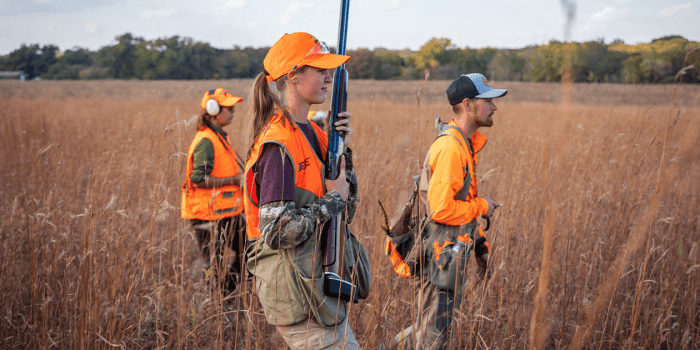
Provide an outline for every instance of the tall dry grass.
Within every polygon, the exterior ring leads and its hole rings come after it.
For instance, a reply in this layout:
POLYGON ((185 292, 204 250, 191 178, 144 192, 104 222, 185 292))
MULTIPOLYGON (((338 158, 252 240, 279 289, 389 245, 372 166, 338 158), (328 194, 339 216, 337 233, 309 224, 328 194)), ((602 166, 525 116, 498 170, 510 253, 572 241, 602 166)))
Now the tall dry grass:
MULTIPOLYGON (((498 100, 494 127, 483 132, 490 137, 478 164, 479 192, 502 203, 490 229, 492 280, 470 288, 455 319, 453 348, 514 349, 697 349, 700 345, 700 233, 700 112, 698 87, 683 85, 674 101, 671 86, 574 85, 572 104, 562 105, 557 84, 493 83, 511 89, 507 97, 498 100)), ((202 275, 196 244, 186 223, 179 218, 180 190, 184 174, 184 153, 194 133, 192 120, 203 92, 218 85, 246 98, 251 80, 207 82, 0 82, 0 255, 0 317, 0 349, 147 349, 284 348, 247 285, 231 299, 210 291, 202 275)), ((383 252, 382 217, 376 199, 381 199, 392 210, 404 200, 434 135, 433 118, 438 113, 446 121, 451 113, 443 94, 448 82, 410 82, 380 82, 352 81, 349 106, 355 131, 352 142, 362 197, 352 229, 371 254, 373 285, 369 299, 352 306, 350 322, 363 348, 374 348, 414 321, 416 290, 411 282, 395 276, 383 252)), ((244 108, 239 108, 229 131, 235 148, 244 155, 244 108)))

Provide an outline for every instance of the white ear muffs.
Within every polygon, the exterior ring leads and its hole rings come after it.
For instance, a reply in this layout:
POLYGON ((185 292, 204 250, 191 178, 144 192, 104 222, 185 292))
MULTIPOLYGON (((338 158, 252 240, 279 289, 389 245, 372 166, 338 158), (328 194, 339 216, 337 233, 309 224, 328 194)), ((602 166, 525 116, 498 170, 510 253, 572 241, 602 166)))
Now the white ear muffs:
POLYGON ((216 100, 212 99, 211 99, 207 101, 206 106, 206 110, 209 115, 215 116, 219 114, 220 112, 220 107, 216 100))

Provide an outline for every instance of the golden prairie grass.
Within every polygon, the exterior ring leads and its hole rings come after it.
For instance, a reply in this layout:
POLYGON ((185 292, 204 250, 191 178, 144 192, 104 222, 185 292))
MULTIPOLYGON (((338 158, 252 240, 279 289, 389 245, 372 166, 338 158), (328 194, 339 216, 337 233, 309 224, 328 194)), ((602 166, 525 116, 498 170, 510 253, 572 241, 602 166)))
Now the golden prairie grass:
MULTIPOLYGON (((483 131, 489 139, 478 164, 479 192, 501 202, 490 229, 492 280, 470 288, 455 319, 453 348, 514 349, 697 349, 700 345, 700 251, 700 149, 700 88, 681 85, 674 101, 671 86, 574 85, 572 105, 561 105, 558 84, 493 83, 510 89, 508 96, 498 100, 494 127, 483 131)), ((247 286, 229 301, 210 291, 202 276, 196 243, 179 213, 185 151, 194 134, 193 120, 203 91, 220 85, 247 99, 251 80, 176 82, 0 82, 0 220, 1 266, 0 347, 24 349, 145 349, 284 348, 247 286)), ((374 348, 414 321, 416 309, 414 284, 395 275, 383 251, 382 215, 376 200, 381 199, 391 211, 404 200, 435 133, 432 127, 435 114, 447 121, 451 112, 443 95, 448 82, 430 81, 422 92, 422 82, 384 82, 352 81, 350 94, 355 158, 361 201, 352 228, 370 255, 373 284, 369 299, 352 306, 350 323, 363 348, 374 348)), ((237 108, 234 123, 227 128, 237 152, 245 155, 246 103, 237 108)))

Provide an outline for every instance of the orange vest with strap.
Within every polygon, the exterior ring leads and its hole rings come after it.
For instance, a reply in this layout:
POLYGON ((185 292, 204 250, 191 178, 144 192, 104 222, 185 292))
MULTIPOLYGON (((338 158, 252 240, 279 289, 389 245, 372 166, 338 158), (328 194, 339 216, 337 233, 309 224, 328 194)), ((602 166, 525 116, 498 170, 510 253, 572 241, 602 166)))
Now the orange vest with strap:
POLYGON ((226 185, 214 188, 203 188, 195 187, 191 180, 193 165, 193 153, 200 141, 206 138, 211 141, 214 149, 214 166, 209 176, 220 178, 233 177, 241 172, 236 160, 236 155, 230 144, 228 138, 224 139, 208 127, 203 126, 196 134, 188 150, 187 160, 186 177, 183 187, 181 217, 187 219, 195 219, 212 221, 241 214, 243 210, 242 193, 240 186, 236 185, 226 185))
MULTIPOLYGON (((319 159, 305 135, 290 118, 284 118, 279 114, 268 123, 259 136, 254 145, 249 158, 246 163, 245 169, 246 194, 244 198, 244 204, 247 217, 247 233, 250 241, 261 237, 259 226, 259 203, 258 172, 257 165, 263 146, 267 144, 278 144, 292 162, 295 176, 295 203, 300 207, 321 197, 325 194, 325 168, 324 159, 319 159)), ((315 131, 323 156, 325 157, 328 143, 327 136, 315 123, 309 123, 315 131)))
MULTIPOLYGON (((456 193, 454 199, 462 201, 477 197, 475 169, 475 156, 472 156, 471 145, 466 143, 470 141, 465 137, 452 121, 450 124, 444 125, 436 139, 445 136, 451 136, 457 141, 466 155, 466 164, 461 164, 464 171, 462 175, 464 180, 462 188, 456 193)), ((462 226, 451 226, 438 223, 431 219, 424 228, 429 231, 443 228, 448 231, 452 231, 450 237, 461 241, 467 244, 472 244, 473 241, 468 232, 464 232, 465 226, 470 225, 476 229, 478 235, 485 237, 483 231, 477 224, 475 219, 466 225, 462 226)), ((400 276, 406 278, 413 277, 414 273, 410 265, 406 263, 394 244, 388 237, 385 244, 385 254, 390 257, 391 264, 395 272, 400 276)), ((426 247, 426 249, 432 248, 433 252, 433 258, 437 261, 442 250, 445 246, 454 244, 456 242, 449 240, 443 240, 441 244, 435 240, 432 247, 426 247)), ((429 160, 429 153, 422 167, 430 167, 429 160)), ((430 172, 423 171, 422 176, 430 176, 430 172)), ((429 199, 441 201, 442 198, 437 197, 429 199)), ((426 183, 430 179, 420 179, 426 183)), ((430 212, 429 205, 425 211, 430 212)), ((427 188, 420 189, 427 192, 427 188)), ((488 241, 484 244, 489 247, 488 241)), ((428 234, 434 234, 438 232, 431 232, 428 234)))

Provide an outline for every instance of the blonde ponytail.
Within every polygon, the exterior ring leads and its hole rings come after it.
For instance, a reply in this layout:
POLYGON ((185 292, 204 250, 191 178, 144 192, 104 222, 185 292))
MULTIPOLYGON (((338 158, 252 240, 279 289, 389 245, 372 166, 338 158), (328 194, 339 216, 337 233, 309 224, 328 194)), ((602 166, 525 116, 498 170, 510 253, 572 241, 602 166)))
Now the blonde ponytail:
MULTIPOLYGON (((262 71, 256 78, 250 93, 249 101, 253 102, 252 111, 252 117, 250 118, 249 137, 249 147, 247 153, 247 157, 249 157, 255 143, 263 130, 270 120, 277 114, 276 110, 283 110, 283 116, 282 123, 287 122, 288 112, 284 105, 280 101, 279 97, 271 90, 266 78, 266 72, 262 71)), ((276 90, 282 91, 287 76, 283 76, 274 81, 276 90)))

